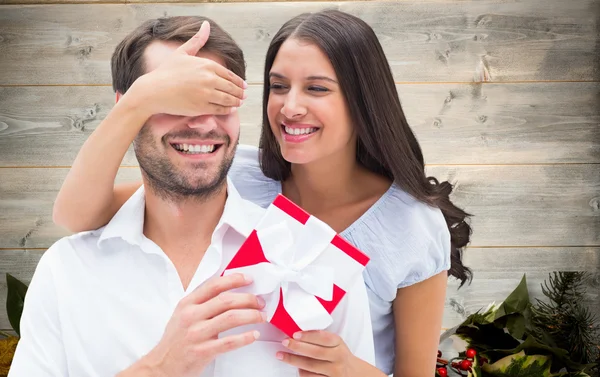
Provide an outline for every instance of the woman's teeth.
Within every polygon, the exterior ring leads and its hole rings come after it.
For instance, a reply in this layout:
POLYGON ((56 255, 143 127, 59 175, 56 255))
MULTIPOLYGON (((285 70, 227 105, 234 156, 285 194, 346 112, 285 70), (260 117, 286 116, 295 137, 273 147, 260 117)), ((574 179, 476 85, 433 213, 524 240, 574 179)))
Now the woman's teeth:
POLYGON ((310 128, 293 128, 285 126, 284 127, 285 133, 291 135, 303 135, 312 133, 317 131, 319 129, 314 127, 310 128))
POLYGON ((173 144, 173 145, 176 150, 190 154, 212 153, 215 149, 215 145, 201 145, 181 144, 173 144))

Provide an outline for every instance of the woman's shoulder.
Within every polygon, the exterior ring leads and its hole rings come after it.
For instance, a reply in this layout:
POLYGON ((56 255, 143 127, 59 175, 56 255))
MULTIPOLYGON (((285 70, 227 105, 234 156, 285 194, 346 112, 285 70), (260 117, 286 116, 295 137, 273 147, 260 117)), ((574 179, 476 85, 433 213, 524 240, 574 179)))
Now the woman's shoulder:
POLYGON ((241 197, 254 203, 264 208, 268 206, 280 191, 280 183, 269 178, 264 175, 260 167, 259 158, 259 148, 251 145, 238 144, 235 155, 230 169, 228 175, 241 197))
POLYGON ((448 231, 446 223, 440 208, 431 206, 416 199, 394 183, 389 188, 373 206, 346 231, 353 233, 376 233, 391 241, 397 241, 399 237, 403 237, 408 233, 418 236, 414 240, 421 244, 429 242, 441 232, 448 231))
POLYGON ((380 281, 383 296, 395 297, 396 289, 411 285, 424 280, 450 267, 450 233, 441 210, 415 199, 396 184, 392 184, 385 194, 356 222, 342 234, 347 237, 358 247, 371 257, 373 272, 379 276, 373 278, 380 281))

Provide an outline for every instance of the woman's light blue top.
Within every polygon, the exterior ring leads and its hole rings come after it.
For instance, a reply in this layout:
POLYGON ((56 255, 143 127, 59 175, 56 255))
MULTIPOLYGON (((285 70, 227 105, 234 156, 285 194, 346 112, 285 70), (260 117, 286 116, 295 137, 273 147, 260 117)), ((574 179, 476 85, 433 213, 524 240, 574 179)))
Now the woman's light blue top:
MULTIPOLYGON (((429 206, 414 199, 394 183, 385 194, 357 220, 340 234, 345 239, 371 258, 364 272, 364 279, 368 290, 376 356, 376 366, 385 373, 389 374, 393 373, 395 353, 395 331, 392 304, 398 289, 420 282, 450 268, 450 234, 444 218, 440 210, 429 206)), ((260 168, 258 158, 258 148, 246 145, 239 145, 229 175, 242 197, 266 208, 281 191, 281 183, 264 176, 260 168)))

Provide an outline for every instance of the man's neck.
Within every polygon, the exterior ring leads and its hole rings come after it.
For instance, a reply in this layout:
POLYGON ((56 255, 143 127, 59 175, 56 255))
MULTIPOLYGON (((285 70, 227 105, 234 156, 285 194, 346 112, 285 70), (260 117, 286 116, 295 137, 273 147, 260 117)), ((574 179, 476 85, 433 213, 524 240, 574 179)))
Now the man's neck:
POLYGON ((146 202, 144 224, 144 235, 158 245, 172 261, 178 271, 185 289, 189 283, 211 241, 212 235, 223 213, 227 196, 226 183, 224 183, 220 189, 208 197, 192 198, 167 199, 153 192, 149 185, 146 185, 145 198, 146 202))

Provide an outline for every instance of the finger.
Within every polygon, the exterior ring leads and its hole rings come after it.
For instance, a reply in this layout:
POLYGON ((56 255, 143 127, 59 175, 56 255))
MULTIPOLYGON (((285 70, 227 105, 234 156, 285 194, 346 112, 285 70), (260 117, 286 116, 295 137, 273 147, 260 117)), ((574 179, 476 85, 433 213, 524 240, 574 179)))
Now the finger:
POLYGON ((185 328, 193 326, 197 323, 204 320, 210 319, 226 311, 234 309, 252 309, 259 310, 263 308, 265 304, 263 299, 259 298, 252 294, 237 293, 229 292, 224 292, 216 297, 202 304, 194 305, 188 305, 182 308, 180 314, 180 324, 185 328))
POLYGON ((231 81, 223 77, 217 76, 215 83, 215 89, 225 93, 239 100, 242 100, 246 98, 246 94, 244 89, 235 84, 231 81))
POLYGON ((243 79, 230 70, 223 66, 217 64, 218 67, 215 68, 215 73, 222 78, 227 80, 231 82, 240 88, 245 89, 246 89, 248 85, 247 84, 243 79))
POLYGON ((237 107, 227 107, 219 105, 209 104, 209 105, 208 109, 203 113, 205 114, 220 115, 225 115, 230 114, 236 111, 237 107))
POLYGON ((210 319, 227 311, 237 309, 252 309, 259 310, 265 307, 265 303, 263 299, 249 293, 244 293, 224 292, 202 305, 194 306, 199 309, 199 317, 206 319, 210 319))
POLYGON ((280 360, 285 363, 306 371, 311 372, 316 374, 329 375, 328 371, 333 364, 331 362, 319 360, 300 355, 296 355, 284 352, 278 352, 276 356, 280 360))
POLYGON ((230 107, 240 107, 244 101, 227 93, 217 90, 215 90, 210 94, 209 99, 209 103, 221 106, 230 107))
POLYGON ((204 46, 208 39, 210 34, 210 24, 208 21, 204 21, 201 26, 198 32, 191 38, 177 49, 179 51, 184 53, 188 55, 195 56, 202 47, 204 46))
POLYGON ((333 348, 324 347, 291 339, 287 339, 282 342, 284 346, 295 353, 318 360, 329 361, 331 362, 335 360, 334 356, 332 353, 333 348))
POLYGON ((311 372, 300 369, 299 370, 299 377, 323 377, 324 375, 311 372))
POLYGON ((206 282, 193 290, 189 295, 182 299, 180 303, 181 305, 200 304, 205 302, 213 298, 226 291, 246 286, 252 283, 252 279, 241 274, 237 273, 235 274, 215 277, 210 279, 206 282))
POLYGON ((260 335, 258 331, 252 331, 244 333, 232 335, 216 339, 203 343, 196 348, 197 354, 203 357, 214 358, 221 354, 235 350, 250 344, 257 340, 260 335))
POLYGON ((337 335, 327 331, 321 330, 311 330, 313 331, 298 332, 293 334, 293 338, 297 340, 301 340, 302 342, 309 343, 326 347, 335 347, 339 346, 343 342, 341 338, 337 335))
POLYGON ((234 328, 245 325, 262 323, 266 322, 266 313, 263 313, 257 310, 247 309, 233 309, 235 310, 230 310, 218 315, 207 321, 205 321, 198 327, 203 327, 199 332, 204 332, 209 336, 215 335, 234 328))

